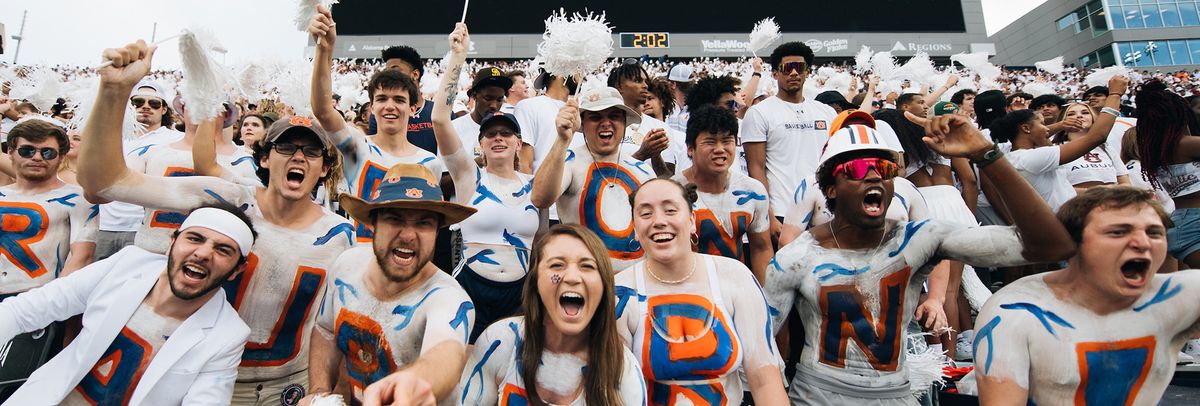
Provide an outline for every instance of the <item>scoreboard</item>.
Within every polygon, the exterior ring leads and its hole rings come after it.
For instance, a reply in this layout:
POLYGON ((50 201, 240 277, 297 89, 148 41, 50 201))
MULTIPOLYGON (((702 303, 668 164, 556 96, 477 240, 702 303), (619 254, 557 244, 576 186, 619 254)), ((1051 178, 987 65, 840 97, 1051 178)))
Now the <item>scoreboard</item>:
MULTIPOLYGON (((736 1, 696 0, 688 2, 631 0, 598 1, 594 0, 526 0, 518 1, 472 0, 466 21, 473 34, 541 34, 544 30, 544 20, 554 11, 606 13, 606 19, 620 35, 620 45, 624 48, 664 48, 670 41, 670 33, 748 33, 756 21, 773 16, 785 32, 864 33, 966 33, 962 0, 862 0, 852 4, 811 0, 783 1, 736 1)), ((340 35, 412 35, 449 33, 461 16, 464 0, 429 0, 418 2, 386 0, 347 0, 332 6, 340 35)))

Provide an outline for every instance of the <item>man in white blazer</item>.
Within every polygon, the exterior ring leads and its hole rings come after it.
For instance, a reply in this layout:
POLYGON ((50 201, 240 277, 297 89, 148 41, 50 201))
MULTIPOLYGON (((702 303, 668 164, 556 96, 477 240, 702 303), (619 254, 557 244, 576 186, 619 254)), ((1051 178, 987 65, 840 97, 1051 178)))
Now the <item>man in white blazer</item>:
POLYGON ((73 342, 38 370, 3 404, 7 405, 106 404, 151 405, 228 405, 249 329, 226 299, 220 284, 237 276, 245 267, 247 256, 256 235, 247 216, 235 207, 225 204, 202 207, 192 211, 173 237, 167 257, 129 246, 110 257, 0 303, 0 343, 21 333, 36 330, 51 322, 82 314, 84 328, 73 342))

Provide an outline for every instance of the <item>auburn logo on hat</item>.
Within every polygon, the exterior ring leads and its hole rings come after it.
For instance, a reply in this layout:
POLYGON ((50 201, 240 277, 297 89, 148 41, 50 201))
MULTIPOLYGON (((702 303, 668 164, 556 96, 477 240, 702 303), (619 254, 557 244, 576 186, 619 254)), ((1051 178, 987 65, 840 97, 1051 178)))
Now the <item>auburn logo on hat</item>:
POLYGON ((601 95, 598 93, 594 93, 589 96, 589 101, 591 102, 595 102, 601 99, 601 95))
POLYGON ((381 190, 379 189, 374 190, 371 195, 371 200, 376 200, 379 198, 381 190))
POLYGON ((392 176, 387 178, 386 181, 388 183, 398 183, 400 179, 400 175, 394 175, 392 176))
POLYGON ((289 124, 298 126, 311 127, 312 123, 311 120, 305 117, 296 116, 292 116, 289 121, 289 124))
POLYGON ((410 188, 406 190, 406 196, 410 198, 417 199, 423 198, 423 191, 419 189, 415 188, 410 188))

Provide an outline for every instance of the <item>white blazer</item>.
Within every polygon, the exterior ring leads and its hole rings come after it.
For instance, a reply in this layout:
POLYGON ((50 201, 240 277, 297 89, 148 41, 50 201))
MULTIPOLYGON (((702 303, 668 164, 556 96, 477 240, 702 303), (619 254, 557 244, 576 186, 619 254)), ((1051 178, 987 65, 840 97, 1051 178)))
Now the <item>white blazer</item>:
MULTIPOLYGON (((3 405, 58 405, 95 365, 150 291, 165 268, 168 258, 130 245, 114 255, 40 287, 0 302, 0 342, 7 342, 20 333, 32 331, 81 313, 83 328, 77 338, 60 353, 34 372, 27 381, 3 405)), ((154 356, 141 378, 130 399, 130 405, 229 405, 238 367, 250 330, 227 301, 223 290, 219 290, 204 305, 180 324, 154 356)))

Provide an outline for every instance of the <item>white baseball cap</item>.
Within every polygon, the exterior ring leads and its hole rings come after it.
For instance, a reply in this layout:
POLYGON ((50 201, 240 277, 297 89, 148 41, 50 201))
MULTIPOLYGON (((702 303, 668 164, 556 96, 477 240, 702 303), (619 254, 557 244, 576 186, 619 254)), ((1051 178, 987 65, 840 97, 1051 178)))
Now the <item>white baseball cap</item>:
POLYGON ((690 64, 677 64, 671 68, 668 75, 668 80, 676 82, 690 82, 692 79, 694 71, 690 64))
POLYGON ((594 112, 601 111, 614 107, 618 107, 626 113, 626 125, 635 124, 640 124, 641 120, 641 113, 634 110, 624 104, 624 100, 617 89, 610 87, 599 87, 586 90, 579 95, 579 107, 581 110, 594 112))
POLYGON ((819 166, 823 166, 828 161, 839 155, 850 152, 868 150, 883 151, 889 153, 893 161, 899 162, 899 151, 885 144, 875 129, 862 124, 854 124, 841 129, 832 134, 826 143, 819 161, 819 166))

